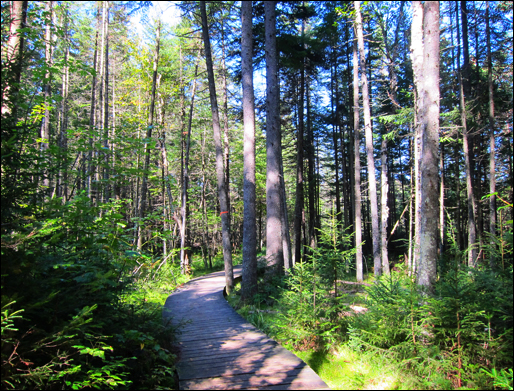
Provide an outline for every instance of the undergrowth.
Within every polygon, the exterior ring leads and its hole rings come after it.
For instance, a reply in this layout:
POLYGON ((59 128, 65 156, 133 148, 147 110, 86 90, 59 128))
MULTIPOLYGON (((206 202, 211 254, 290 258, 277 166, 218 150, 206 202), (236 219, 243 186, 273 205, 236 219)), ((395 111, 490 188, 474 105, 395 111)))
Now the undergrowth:
POLYGON ((335 298, 331 276, 325 276, 320 265, 324 261, 321 255, 316 261, 296 265, 289 275, 269 282, 261 276, 259 283, 259 292, 247 303, 239 301, 238 287, 228 301, 249 321, 305 360, 331 387, 353 389, 382 387, 388 389, 404 388, 441 389, 512 389, 512 304, 512 267, 504 271, 472 270, 462 267, 448 268, 436 284, 434 293, 430 295, 423 291, 399 264, 389 275, 376 279, 374 283, 362 290, 339 288, 340 295, 335 298))
POLYGON ((162 323, 162 306, 170 291, 185 281, 175 266, 163 263, 151 254, 136 251, 131 245, 132 233, 123 223, 124 203, 113 202, 94 207, 86 196, 78 196, 64 205, 60 199, 50 200, 43 209, 25 213, 25 217, 16 222, 17 228, 2 235, 2 332, 1 336, 2 378, 2 389, 168 389, 177 387, 174 376, 173 328, 162 323))

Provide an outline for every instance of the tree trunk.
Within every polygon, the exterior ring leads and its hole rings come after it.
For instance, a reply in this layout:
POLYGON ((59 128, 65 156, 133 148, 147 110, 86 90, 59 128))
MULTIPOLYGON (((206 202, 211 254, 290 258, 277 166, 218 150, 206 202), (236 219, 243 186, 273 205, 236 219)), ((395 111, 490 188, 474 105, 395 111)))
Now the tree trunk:
POLYGON ((491 49, 490 25, 489 10, 489 2, 486 3, 486 19, 487 53, 488 79, 488 90, 489 108, 488 113, 489 135, 490 152, 489 157, 489 213, 490 255, 490 267, 494 268, 496 263, 495 259, 496 249, 496 194, 495 149, 495 135, 494 131, 495 125, 495 116, 493 80, 491 49))
POLYGON ((422 135, 421 178, 421 226, 419 266, 417 276, 417 283, 432 290, 436 278, 438 227, 438 215, 439 211, 438 202, 439 171, 438 167, 439 159, 438 155, 439 133, 439 12, 439 2, 433 1, 424 3, 423 46, 423 78, 419 90, 422 94, 422 105, 419 111, 422 135))
POLYGON ((461 10, 463 37, 464 55, 464 64, 461 70, 460 65, 460 33, 457 34, 458 40, 458 53, 457 58, 459 73, 460 101, 461 115, 461 121, 463 137, 463 149, 465 160, 466 185, 467 195, 468 227, 468 266, 474 268, 477 261, 476 233, 475 210, 475 200, 472 181, 473 173, 470 152, 470 143, 468 131, 466 101, 470 97, 469 70, 470 66, 469 61, 469 47, 468 40, 467 17, 466 4, 465 1, 461 3, 461 10))
POLYGON ((361 199, 361 178, 360 155, 360 137, 359 114, 359 90, 357 40, 355 38, 353 45, 353 116, 354 120, 353 124, 354 136, 354 197, 355 203, 354 207, 355 221, 354 225, 356 254, 356 278, 358 282, 363 282, 362 243, 361 199))
POLYGON ((382 273, 382 269, 380 253, 380 237, 377 197, 373 143, 373 136, 371 124, 371 115, 368 83, 366 71, 366 63, 363 32, 362 18, 360 10, 360 1, 354 1, 354 5, 356 14, 356 29, 360 61, 360 67, 362 88, 363 110, 365 126, 366 149, 367 155, 369 194, 371 213, 374 272, 375 276, 380 276, 382 273))
POLYGON ((270 274, 282 274, 284 262, 282 228, 283 206, 281 198, 280 163, 281 156, 279 102, 278 59, 276 45, 276 28, 275 1, 270 1, 264 3, 265 11, 265 46, 266 68, 266 139, 267 161, 266 184, 267 216, 266 239, 267 243, 266 254, 267 264, 270 268, 270 274))
POLYGON ((414 165, 414 178, 410 178, 414 185, 414 208, 413 212, 414 222, 414 240, 411 244, 410 271, 415 275, 419 261, 420 239, 420 223, 421 195, 419 170, 420 154, 421 120, 419 115, 422 105, 422 99, 423 95, 420 90, 423 78, 423 7, 420 1, 415 1, 411 3, 413 16, 411 28, 411 55, 413 71, 414 85, 414 102, 415 106, 414 115, 414 132, 413 143, 414 165))
POLYGON ((226 284, 227 293, 231 292, 233 288, 233 272, 230 237, 230 229, 227 190, 225 184, 225 174, 223 158, 223 150, 221 140, 221 133, 217 100, 214 76, 212 56, 208 27, 205 1, 200 1, 200 7, 202 22, 202 29, 208 78, 209 89, 213 126, 214 140, 216 152, 216 168, 222 227, 222 237, 226 284))
POLYGON ((385 275, 390 273, 388 256, 387 241, 387 233, 389 212, 388 203, 388 195, 389 191, 387 163, 387 141, 383 137, 381 147, 381 254, 382 270, 385 275))
MULTIPOLYGON (((40 149, 43 160, 48 162, 49 157, 47 156, 50 142, 50 111, 49 106, 51 105, 50 101, 51 89, 51 76, 49 68, 51 67, 53 63, 52 59, 53 51, 51 27, 53 20, 53 1, 47 1, 45 4, 45 12, 48 14, 45 29, 45 64, 48 69, 45 74, 45 83, 43 87, 44 95, 45 107, 43 120, 41 128, 41 140, 40 149)), ((43 169, 43 181, 44 193, 49 194, 50 181, 49 176, 50 175, 48 169, 43 169)))
POLYGON ((189 275, 190 273, 190 250, 185 250, 189 245, 189 238, 187 226, 188 210, 188 195, 189 173, 190 138, 191 137, 192 121, 194 104, 196 89, 196 81, 198 68, 197 64, 195 68, 195 73, 191 95, 191 102, 189 114, 189 119, 185 149, 185 157, 183 167, 182 192, 181 201, 182 199, 181 212, 182 217, 181 234, 180 261, 181 267, 181 273, 189 275))
MULTIPOLYGON (((153 67, 152 86, 151 95, 148 124, 145 143, 145 157, 142 182, 138 217, 141 220, 144 216, 146 208, 146 202, 148 187, 148 174, 150 163, 150 148, 149 143, 152 136, 152 132, 154 124, 154 114, 156 94, 157 74, 160 46, 160 38, 161 22, 159 19, 156 34, 156 46, 153 61, 153 67)), ((141 221, 139 221, 137 246, 138 250, 141 250, 143 243, 143 234, 141 221)))
POLYGON ((252 3, 243 1, 241 5, 242 39, 241 47, 242 55, 243 112, 244 120, 244 174, 243 191, 244 205, 243 228, 243 261, 242 284, 242 300, 247 300, 253 296, 257 291, 256 228, 256 216, 255 205, 256 201, 255 188, 255 124, 253 78, 252 51, 253 44, 252 21, 252 3))
POLYGON ((22 60, 24 48, 24 40, 23 36, 19 31, 25 27, 26 22, 28 1, 12 1, 10 17, 11 15, 9 34, 5 56, 1 61, 5 64, 9 64, 12 73, 10 79, 5 84, 5 88, 2 92, 2 101, 1 114, 13 114, 14 119, 17 120, 17 108, 15 104, 13 107, 15 97, 18 93, 22 67, 22 60))

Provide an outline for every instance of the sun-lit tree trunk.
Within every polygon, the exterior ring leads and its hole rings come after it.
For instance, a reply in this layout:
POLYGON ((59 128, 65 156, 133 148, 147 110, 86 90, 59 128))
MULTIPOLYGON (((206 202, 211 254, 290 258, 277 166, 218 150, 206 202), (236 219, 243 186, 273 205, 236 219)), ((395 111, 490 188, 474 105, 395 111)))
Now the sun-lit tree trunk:
POLYGON ((488 84, 488 97, 489 101, 488 114, 489 136, 490 151, 489 156, 489 216, 490 252, 489 256, 491 269, 495 267, 496 239, 496 188, 495 147, 495 115, 494 96, 492 63, 491 48, 490 18, 489 13, 489 1, 486 2, 486 28, 487 50, 488 84))
POLYGON ((223 158, 223 149, 221 139, 221 132, 214 76, 212 56, 208 27, 206 7, 205 1, 200 1, 200 7, 202 23, 202 31, 204 44, 206 64, 207 68, 213 127, 214 140, 216 152, 216 170, 218 185, 218 190, 222 228, 222 239, 227 293, 230 293, 233 288, 233 270, 231 249, 230 236, 230 228, 228 204, 228 198, 225 180, 225 174, 223 158))
POLYGON ((267 155, 266 186, 267 221, 266 236, 267 245, 266 250, 267 264, 272 274, 278 274, 282 273, 284 262, 282 228, 283 205, 281 198, 280 163, 281 155, 279 101, 278 58, 276 44, 276 25, 275 2, 271 1, 264 3, 265 11, 265 46, 266 68, 266 144, 267 155))
POLYGON ((252 3, 243 1, 241 5, 241 12, 242 34, 241 39, 243 102, 244 136, 243 154, 244 164, 243 192, 244 204, 243 229, 243 261, 242 284, 242 300, 247 300, 254 295, 257 291, 256 228, 256 223, 255 166, 255 124, 253 78, 252 50, 253 46, 252 19, 252 3))
POLYGON ((382 273, 382 269, 380 249, 380 236, 376 182, 373 143, 373 135, 371 121, 371 114, 369 93, 368 80, 366 72, 366 62, 363 31, 362 17, 360 9, 360 1, 354 1, 356 16, 355 25, 358 45, 360 64, 361 87, 362 93, 366 146, 368 174, 369 195, 371 212, 372 234, 373 253, 374 265, 374 274, 379 277, 382 273))
MULTIPOLYGON (((50 69, 53 63, 52 57, 53 55, 52 32, 53 14, 54 13, 53 6, 53 1, 47 1, 45 4, 45 12, 48 14, 45 29, 45 64, 47 68, 44 79, 45 83, 43 87, 44 95, 45 107, 43 121, 41 127, 41 132, 40 136, 41 138, 40 149, 43 160, 48 162, 49 157, 47 156, 50 143, 50 111, 49 107, 51 104, 50 100, 51 92, 51 76, 50 69)), ((49 171, 46 169, 43 170, 43 182, 44 192, 48 194, 50 185, 49 171)))
MULTIPOLYGON (((227 210, 231 211, 230 190, 230 157, 229 136, 228 95, 227 78, 226 57, 225 32, 224 29, 224 19, 222 16, 221 21, 221 38, 222 60, 222 67, 221 71, 222 75, 223 107, 223 132, 224 154, 225 179, 227 192, 227 210)), ((231 223, 231 215, 229 212, 229 227, 231 223)))
MULTIPOLYGON (((60 130, 59 135, 59 142, 62 159, 61 158, 59 178, 61 178, 62 183, 60 195, 63 197, 63 201, 66 202, 68 198, 68 166, 67 162, 68 158, 68 139, 67 135, 68 123, 68 107, 69 85, 69 69, 68 65, 65 65, 62 77, 62 93, 60 130)), ((65 8, 63 18, 63 24, 65 47, 64 59, 67 64, 69 57, 70 45, 68 31, 69 17, 67 8, 66 10, 65 8)))
POLYGON ((357 41, 355 38, 353 45, 353 113, 354 145, 354 197, 355 203, 354 207, 355 221, 354 229, 355 233, 356 259, 356 278, 358 282, 363 281, 363 269, 362 238, 361 204, 361 177, 360 154, 360 150, 359 101, 359 87, 358 60, 357 41))
POLYGON ((103 171, 103 188, 102 194, 103 202, 107 202, 110 198, 108 181, 109 177, 109 147, 108 143, 109 137, 109 122, 108 124, 109 116, 109 10, 108 1, 103 1, 103 37, 104 53, 103 57, 104 59, 102 81, 102 92, 103 90, 102 99, 102 126, 103 132, 102 139, 104 164, 103 171))
POLYGON ((414 103, 415 107, 414 114, 414 134, 412 147, 414 158, 413 162, 414 166, 414 176, 411 181, 414 185, 414 207, 412 213, 413 215, 414 233, 410 251, 411 255, 409 258, 411 273, 415 274, 419 261, 420 237, 420 211, 421 199, 420 178, 419 171, 421 135, 421 121, 419 117, 420 109, 422 105, 422 95, 418 88, 421 87, 423 78, 423 7, 420 1, 412 1, 412 7, 411 42, 411 58, 413 71, 414 87, 414 103))
POLYGON ((184 274, 190 274, 190 265, 191 261, 190 256, 190 250, 185 250, 189 245, 187 222, 188 214, 188 197, 189 175, 189 166, 190 144, 194 103, 196 91, 196 81, 198 68, 197 64, 195 68, 195 73, 191 95, 191 102, 190 106, 188 128, 187 132, 185 149, 184 153, 185 155, 183 167, 182 193, 181 198, 182 202, 181 209, 182 221, 181 230, 181 244, 180 251, 181 273, 184 274))
POLYGON ((2 92, 2 101, 1 114, 12 114, 15 119, 17 118, 17 106, 11 107, 13 101, 19 90, 19 84, 21 76, 23 51, 24 51, 24 41, 23 34, 19 31, 25 27, 26 22, 28 1, 12 1, 11 7, 9 33, 7 44, 7 49, 5 52, 5 58, 2 58, 2 63, 10 65, 11 69, 10 79, 6 82, 5 88, 2 92))
POLYGON ((390 273, 388 256, 387 241, 387 233, 389 212, 388 203, 389 186, 388 181, 387 156, 387 141, 383 137, 381 145, 381 254, 382 270, 385 275, 390 273))
MULTIPOLYGON (((160 41, 161 22, 159 18, 157 23, 156 38, 156 44, 153 61, 152 86, 150 101, 149 115, 145 143, 145 157, 142 182, 138 218, 142 219, 146 210, 148 186, 148 173, 150 165, 150 140, 152 136, 152 132, 154 125, 154 116, 156 95, 157 75, 157 71, 159 59, 160 41)), ((143 243, 143 233, 141 221, 139 222, 138 231, 137 248, 141 250, 143 243)))
POLYGON ((438 224, 439 202, 438 198, 439 176, 439 101, 440 97, 439 84, 439 1, 428 1, 424 3, 423 34, 423 77, 421 81, 421 86, 417 86, 417 90, 422 96, 419 111, 422 139, 421 162, 420 166, 421 176, 421 222, 420 253, 417 280, 418 284, 431 289, 436 279, 436 272, 438 243, 438 224))

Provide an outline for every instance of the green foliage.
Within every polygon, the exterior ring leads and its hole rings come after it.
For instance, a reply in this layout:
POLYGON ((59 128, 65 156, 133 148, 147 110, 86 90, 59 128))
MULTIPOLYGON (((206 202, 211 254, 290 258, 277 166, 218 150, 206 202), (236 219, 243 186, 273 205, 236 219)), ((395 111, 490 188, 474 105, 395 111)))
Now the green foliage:
POLYGON ((175 359, 171 343, 173 329, 163 326, 161 313, 163 298, 176 285, 162 276, 172 276, 173 266, 165 266, 157 270, 156 263, 151 256, 133 251, 130 241, 131 236, 122 219, 125 212, 124 202, 115 201, 94 207, 83 194, 62 205, 62 200, 50 200, 39 209, 37 218, 28 215, 17 223, 17 230, 2 235, 2 366, 3 388, 32 388, 43 389, 61 387, 76 389, 89 388, 110 389, 174 387, 173 366, 175 359), (146 290, 152 292, 149 298, 140 296, 146 290), (157 281, 163 281, 162 286, 156 287, 157 281), (154 295, 160 289, 160 296, 154 295))
POLYGON ((512 365, 512 274, 499 275, 489 272, 461 270, 448 272, 437 284, 434 297, 427 296, 406 273, 394 271, 390 276, 383 276, 367 290, 369 297, 367 303, 368 311, 353 318, 350 327, 350 345, 357 349, 376 351, 402 361, 405 365, 418 373, 428 384, 437 384, 441 387, 446 387, 466 385, 470 387, 487 387, 488 380, 479 369, 500 366, 512 365))

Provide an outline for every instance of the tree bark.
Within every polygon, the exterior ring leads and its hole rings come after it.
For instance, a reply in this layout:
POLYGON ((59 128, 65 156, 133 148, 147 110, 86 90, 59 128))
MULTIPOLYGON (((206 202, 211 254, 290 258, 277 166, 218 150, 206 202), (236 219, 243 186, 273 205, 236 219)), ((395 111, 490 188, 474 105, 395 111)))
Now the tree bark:
MULTIPOLYGON (((152 86, 150 104, 148 124, 146 135, 145 150, 145 157, 141 190, 139 209, 139 219, 143 218, 146 209, 148 185, 148 174, 150 163, 150 148, 149 143, 152 136, 152 132, 154 125, 154 114, 156 93, 157 75, 157 71, 159 58, 161 21, 159 19, 156 34, 156 45, 153 62, 152 86)), ((143 238, 142 225, 140 220, 138 228, 138 233, 137 248, 141 250, 143 243, 143 238)))
POLYGON ((1 114, 13 114, 16 121, 17 115, 16 105, 12 106, 14 102, 14 98, 18 93, 21 76, 22 65, 24 46, 24 38, 20 31, 25 26, 26 22, 28 1, 12 1, 9 37, 5 54, 6 57, 2 59, 5 64, 10 64, 12 75, 8 81, 5 81, 5 88, 2 92, 2 101, 1 114))
POLYGON ((256 226, 256 222, 255 167, 255 124, 253 78, 252 52, 253 44, 252 21, 252 3, 243 1, 241 5, 242 39, 241 43, 242 65, 243 105, 244 129, 244 169, 243 195, 244 201, 243 232, 243 261, 242 284, 242 300, 247 300, 253 296, 257 291, 256 226))
POLYGON ((414 228, 414 240, 411 244, 411 257, 409 257, 410 267, 411 273, 415 275, 419 261, 420 239, 420 225, 421 195, 419 170, 420 154, 421 120, 419 115, 422 105, 422 101, 423 95, 421 91, 421 87, 423 78, 423 7, 421 2, 417 1, 412 1, 412 10, 413 16, 411 28, 411 57, 413 70, 414 86, 414 102, 415 106, 414 115, 414 135, 413 139, 414 169, 414 178, 410 181, 414 183, 414 208, 413 212, 414 228))
POLYGON ((489 158, 489 216, 490 252, 489 256, 490 260, 490 267, 494 269, 496 262, 495 258, 496 250, 496 194, 495 149, 495 115, 494 96, 491 48, 490 20, 489 11, 489 1, 487 1, 486 8, 486 28, 487 50, 488 84, 488 92, 489 106, 488 114, 489 136, 490 151, 489 158))
POLYGON ((373 136, 371 122, 371 115, 369 91, 366 69, 366 63, 364 43, 362 17, 360 10, 360 1, 354 1, 354 5, 356 14, 356 29, 359 53, 362 90, 363 108, 367 158, 368 174, 369 194, 371 213, 374 272, 375 276, 380 276, 382 273, 382 269, 380 253, 380 233, 379 226, 377 194, 376 183, 374 155, 373 144, 373 136))
POLYGON ((227 293, 231 292, 233 288, 233 270, 231 249, 230 236, 230 229, 227 192, 225 184, 225 174, 223 158, 223 150, 221 140, 221 133, 217 100, 214 76, 212 56, 208 27, 205 1, 200 1, 200 7, 202 23, 202 30, 205 52, 211 107, 213 126, 214 139, 216 152, 216 170, 218 185, 218 190, 222 228, 222 236, 226 286, 227 293))
POLYGON ((355 38, 353 45, 353 111, 354 149, 354 197, 355 203, 354 207, 355 221, 354 225, 356 254, 356 278, 358 282, 363 282, 362 243, 362 232, 361 209, 361 177, 360 154, 360 137, 359 114, 359 85, 358 64, 357 41, 355 38))
POLYGON ((438 166, 439 160, 438 152, 439 140, 439 62, 439 1, 428 1, 424 3, 423 46, 423 78, 421 82, 422 102, 420 109, 420 118, 422 134, 421 179, 421 226, 419 266, 417 276, 417 283, 431 290, 436 279, 438 227, 439 202, 438 198, 439 174, 438 166))
POLYGON ((457 59, 459 71, 460 102, 461 114, 461 120, 463 139, 463 149, 465 161, 467 201, 468 221, 468 266, 472 268, 476 267, 477 259, 476 221, 475 218, 476 204, 474 195, 472 177, 473 179, 472 160, 470 153, 470 139, 468 131, 466 101, 469 99, 471 91, 469 81, 470 66, 469 61, 469 51, 466 4, 464 0, 461 4, 461 10, 464 56, 464 64, 461 70, 460 65, 460 33, 457 34, 458 40, 458 52, 457 59))
MULTIPOLYGON (((49 69, 52 65, 53 61, 52 60, 53 50, 51 29, 53 20, 53 1, 47 1, 45 4, 45 12, 49 15, 45 27, 45 62, 47 69, 45 76, 45 83, 43 87, 45 107, 43 120, 41 128, 41 139, 40 150, 44 161, 48 161, 48 157, 47 155, 50 143, 50 112, 49 105, 50 107, 51 83, 51 74, 49 69)), ((43 185, 45 189, 44 192, 48 194, 50 185, 49 170, 44 168, 43 173, 43 185)))
POLYGON ((390 272, 388 257, 387 240, 387 233, 389 212, 388 203, 389 184, 388 183, 387 154, 387 142, 383 136, 381 147, 381 254, 382 270, 384 274, 389 274, 390 272))
POLYGON ((276 43, 276 28, 275 1, 269 1, 264 3, 265 11, 265 46, 266 68, 266 140, 267 160, 266 183, 267 216, 266 233, 267 246, 266 251, 267 264, 271 274, 282 274, 284 262, 282 228, 283 205, 281 198, 280 163, 281 149, 280 136, 279 97, 278 62, 276 43))
POLYGON ((185 250, 189 245, 189 238, 187 226, 188 208, 188 196, 189 174, 190 136, 191 138, 192 121, 194 104, 196 89, 196 80, 198 68, 196 64, 191 97, 191 102, 189 114, 189 119, 186 142, 185 149, 185 157, 183 165, 182 194, 181 198, 182 202, 181 209, 182 221, 181 230, 181 238, 180 257, 181 273, 189 275, 191 271, 190 266, 191 261, 190 256, 190 250, 185 250))

